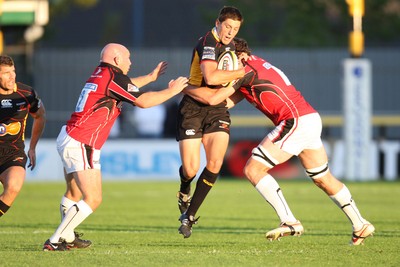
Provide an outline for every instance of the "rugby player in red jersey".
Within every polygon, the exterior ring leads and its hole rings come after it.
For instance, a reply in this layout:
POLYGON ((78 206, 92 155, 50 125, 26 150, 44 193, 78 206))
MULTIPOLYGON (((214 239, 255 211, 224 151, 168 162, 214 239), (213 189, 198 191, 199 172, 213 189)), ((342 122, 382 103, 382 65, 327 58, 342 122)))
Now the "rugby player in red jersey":
POLYGON ((63 163, 67 187, 67 191, 64 195, 61 202, 62 221, 52 236, 45 242, 43 250, 47 251, 62 250, 68 250, 72 248, 83 248, 91 245, 90 240, 81 240, 74 230, 79 225, 102 203, 102 189, 100 165, 100 150, 107 139, 114 122, 121 113, 122 103, 126 102, 140 108, 148 108, 162 103, 180 93, 187 85, 188 79, 184 77, 179 77, 175 80, 169 81, 168 88, 158 91, 141 93, 138 88, 156 80, 166 70, 167 62, 160 62, 150 74, 131 79, 127 75, 131 65, 129 49, 119 44, 111 43, 104 47, 100 55, 100 62, 84 85, 80 95, 75 109, 67 123, 61 130, 57 139, 57 148, 63 163))
POLYGON ((36 165, 36 146, 44 130, 46 119, 46 114, 45 109, 37 93, 29 86, 16 81, 16 74, 15 65, 11 57, 4 55, 0 55, 0 180, 3 186, 4 190, 0 196, 0 217, 6 213, 18 195, 23 185, 25 179, 27 158, 29 158, 29 167, 33 170, 36 165), (28 151, 26 156, 24 138, 28 114, 34 119, 31 132, 31 137, 28 151))
POLYGON ((250 50, 246 41, 240 38, 235 38, 236 52, 240 61, 244 64, 246 73, 244 77, 231 87, 217 90, 207 89, 207 95, 204 89, 199 93, 190 90, 193 97, 207 104, 213 105, 225 100, 230 95, 227 106, 232 107, 244 98, 259 110, 274 123, 275 127, 261 142, 257 147, 252 150, 252 155, 248 160, 244 168, 244 173, 247 178, 261 195, 275 210, 280 220, 279 227, 266 233, 266 237, 270 240, 275 240, 284 236, 301 235, 304 231, 302 224, 295 217, 289 207, 277 182, 268 172, 275 166, 284 162, 297 155, 307 174, 318 187, 322 189, 345 214, 352 224, 353 234, 350 244, 355 245, 362 244, 365 239, 373 234, 375 227, 362 217, 347 187, 333 176, 328 167, 328 159, 321 138, 322 124, 320 116, 316 110, 309 104, 281 70, 263 59, 251 54, 250 50))

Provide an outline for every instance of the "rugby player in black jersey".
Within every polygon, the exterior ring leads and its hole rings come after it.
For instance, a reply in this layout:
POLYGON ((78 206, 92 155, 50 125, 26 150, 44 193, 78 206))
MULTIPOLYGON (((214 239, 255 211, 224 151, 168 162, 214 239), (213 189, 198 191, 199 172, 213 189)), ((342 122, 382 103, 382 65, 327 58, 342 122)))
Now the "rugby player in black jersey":
MULTIPOLYGON (((190 237, 192 230, 192 225, 196 223, 195 215, 210 190, 216 181, 220 171, 229 141, 230 115, 224 103, 212 106, 203 104, 186 94, 180 103, 178 114, 177 139, 179 146, 182 165, 179 170, 180 180, 180 188, 178 194, 178 206, 181 213, 179 232, 186 238, 190 237), (200 168, 200 150, 203 143, 206 156, 206 165, 199 176, 193 196, 190 195, 191 184, 200 168)), ((193 51, 190 72, 189 85, 185 91, 205 86, 214 87, 235 80, 244 76, 244 69, 232 70, 222 70, 217 68, 219 56, 226 51, 235 51, 233 40, 243 23, 243 16, 237 8, 230 6, 225 6, 221 10, 213 28, 199 39, 193 51)))
POLYGON ((29 86, 16 81, 16 74, 15 65, 13 59, 6 55, 0 55, 0 180, 4 189, 0 196, 0 217, 6 213, 13 203, 18 195, 24 183, 26 172, 26 164, 29 157, 29 163, 28 168, 34 169, 36 165, 36 146, 44 130, 46 118, 44 106, 36 92, 29 86), (25 152, 25 133, 28 114, 33 118, 33 122, 29 147, 27 154, 25 152))

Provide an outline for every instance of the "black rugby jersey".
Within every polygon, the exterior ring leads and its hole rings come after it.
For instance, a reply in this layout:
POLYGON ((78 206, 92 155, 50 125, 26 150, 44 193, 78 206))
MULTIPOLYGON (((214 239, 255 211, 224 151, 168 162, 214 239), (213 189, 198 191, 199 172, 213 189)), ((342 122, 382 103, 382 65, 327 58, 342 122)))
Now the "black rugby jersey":
POLYGON ((218 61, 219 56, 226 51, 235 51, 235 46, 233 42, 227 45, 223 44, 220 40, 216 31, 214 27, 211 31, 207 32, 205 36, 201 37, 193 51, 192 56, 190 68, 190 73, 189 84, 197 86, 208 86, 205 81, 200 68, 201 61, 207 60, 218 61))
POLYGON ((7 148, 24 149, 24 144, 26 121, 29 113, 36 113, 40 107, 41 101, 36 92, 30 86, 17 82, 16 84, 16 88, 12 94, 6 95, 0 94, 0 148, 7 148))
MULTIPOLYGON (((219 57, 223 52, 228 51, 235 51, 235 46, 233 42, 226 45, 221 42, 219 38, 215 28, 213 28, 202 37, 198 40, 197 44, 193 50, 190 68, 190 73, 189 84, 200 87, 206 86, 212 88, 218 87, 216 86, 211 86, 206 84, 203 76, 201 70, 200 66, 201 62, 207 60, 211 60, 217 62, 219 57)), ((214 106, 205 105, 199 102, 187 95, 184 94, 183 101, 188 101, 194 103, 198 105, 206 108, 219 107, 223 107, 226 105, 225 101, 214 106)))

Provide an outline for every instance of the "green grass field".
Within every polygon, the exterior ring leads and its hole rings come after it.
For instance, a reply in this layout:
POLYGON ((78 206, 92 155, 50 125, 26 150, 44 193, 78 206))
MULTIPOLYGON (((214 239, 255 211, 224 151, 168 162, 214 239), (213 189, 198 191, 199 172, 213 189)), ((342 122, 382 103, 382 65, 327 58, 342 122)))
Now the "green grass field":
POLYGON ((347 183, 362 214, 376 226, 375 236, 366 240, 365 245, 356 247, 348 245, 352 230, 347 218, 326 195, 309 181, 280 181, 281 187, 294 213, 302 222, 305 228, 305 234, 300 237, 286 237, 272 243, 264 238, 265 231, 277 226, 279 222, 273 210, 248 182, 240 180, 219 180, 197 214, 201 216, 198 225, 194 225, 192 237, 185 239, 177 233, 179 215, 175 196, 178 188, 178 182, 103 182, 103 204, 77 230, 84 233, 84 238, 91 239, 94 244, 89 249, 75 250, 63 252, 42 252, 42 246, 45 240, 51 236, 59 222, 59 201, 65 189, 63 183, 26 183, 15 203, 6 215, 0 218, 0 266, 218 266, 400 266, 400 183, 371 182, 367 183, 347 183))

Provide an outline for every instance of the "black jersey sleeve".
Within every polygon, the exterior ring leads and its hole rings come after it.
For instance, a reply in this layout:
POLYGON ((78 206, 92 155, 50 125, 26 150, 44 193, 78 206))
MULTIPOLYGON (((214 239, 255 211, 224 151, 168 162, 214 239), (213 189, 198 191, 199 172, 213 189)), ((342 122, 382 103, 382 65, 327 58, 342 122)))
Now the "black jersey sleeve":
POLYGON ((144 92, 140 92, 138 87, 133 84, 128 76, 121 73, 115 73, 114 79, 111 82, 115 84, 117 86, 111 86, 110 91, 110 97, 112 97, 118 100, 128 102, 132 102, 132 100, 138 98, 144 92), (125 94, 129 92, 129 95, 125 94))
POLYGON ((20 82, 17 82, 18 93, 19 91, 26 99, 28 103, 29 107, 29 112, 32 113, 36 113, 40 107, 41 103, 41 100, 39 96, 35 90, 30 86, 27 85, 20 82))
POLYGON ((28 100, 30 104, 29 112, 32 113, 36 113, 41 106, 41 100, 38 95, 36 91, 32 89, 31 94, 28 98, 28 100))
POLYGON ((234 89, 237 90, 241 87, 247 86, 251 86, 254 79, 255 72, 251 71, 247 73, 246 73, 244 77, 240 78, 233 86, 234 89))

